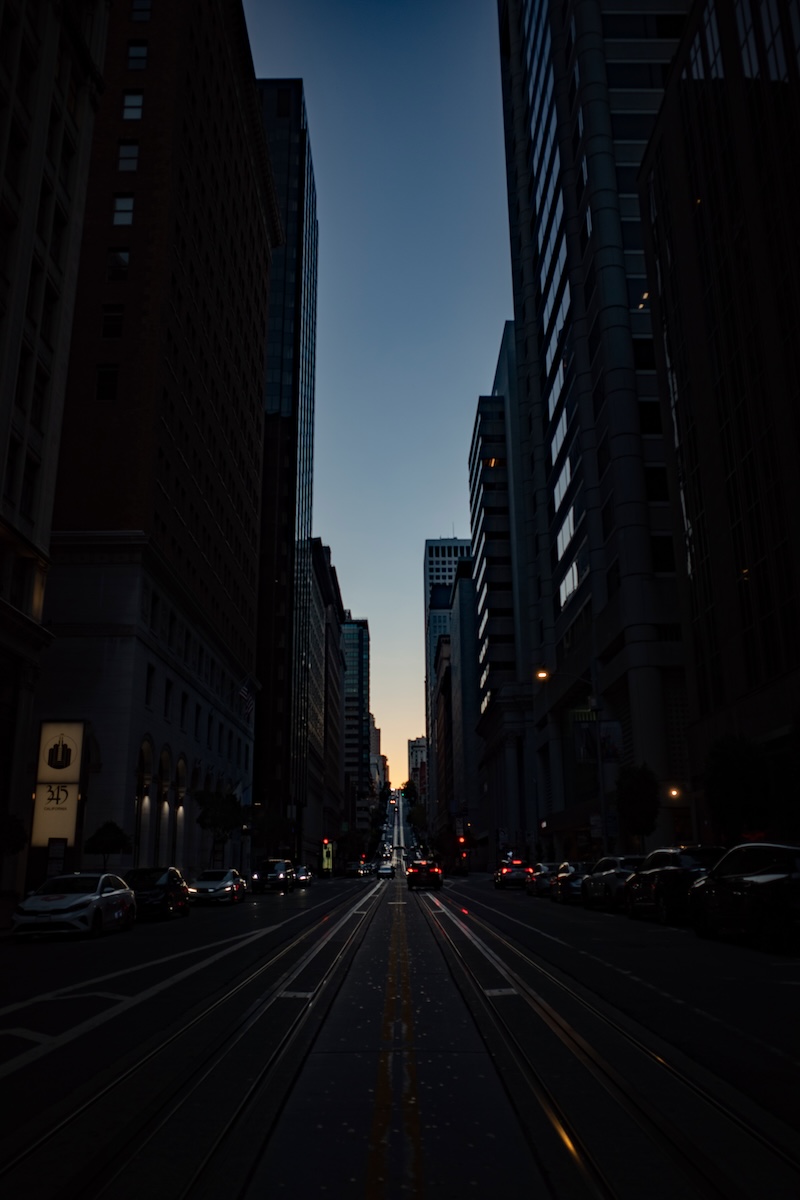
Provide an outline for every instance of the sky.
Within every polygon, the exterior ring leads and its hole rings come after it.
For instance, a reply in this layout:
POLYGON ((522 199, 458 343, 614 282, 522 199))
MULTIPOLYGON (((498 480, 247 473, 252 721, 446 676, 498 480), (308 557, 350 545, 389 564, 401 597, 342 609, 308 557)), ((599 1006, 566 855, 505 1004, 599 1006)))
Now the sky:
POLYGON ((478 397, 491 392, 504 324, 513 316, 503 138, 496 0, 243 0, 255 70, 258 78, 303 78, 316 190, 319 231, 313 534, 330 547, 345 609, 369 622, 371 655, 370 701, 394 788, 408 778, 408 741, 425 734, 423 558, 426 538, 470 537, 468 459, 478 397))

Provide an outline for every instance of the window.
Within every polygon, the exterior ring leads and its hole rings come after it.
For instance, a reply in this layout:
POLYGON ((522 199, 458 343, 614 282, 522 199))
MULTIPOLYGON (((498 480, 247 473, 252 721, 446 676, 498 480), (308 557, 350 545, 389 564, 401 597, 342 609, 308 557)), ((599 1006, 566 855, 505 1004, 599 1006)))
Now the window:
POLYGON ((107 281, 116 281, 123 280, 127 278, 130 259, 130 253, 128 249, 120 248, 112 248, 107 251, 107 258, 106 277, 107 281))
POLYGON ((104 305, 102 312, 102 338, 118 338, 122 336, 123 326, 124 305, 104 305))
POLYGON ((127 57, 127 65, 129 70, 142 70, 146 68, 147 62, 148 47, 146 42, 136 41, 128 42, 127 57))
POLYGON ((116 226, 127 226, 132 225, 133 219, 134 197, 131 195, 119 195, 114 197, 113 224, 116 226))
POLYGON ((131 0, 130 17, 131 21, 149 21, 151 15, 152 5, 152 0, 131 0))
POLYGON ((123 96, 123 119, 130 120, 141 120, 143 111, 143 92, 125 92, 123 96))
POLYGON ((138 167, 139 151, 139 146, 138 142, 130 141, 119 142, 118 155, 118 171, 136 171, 138 167))

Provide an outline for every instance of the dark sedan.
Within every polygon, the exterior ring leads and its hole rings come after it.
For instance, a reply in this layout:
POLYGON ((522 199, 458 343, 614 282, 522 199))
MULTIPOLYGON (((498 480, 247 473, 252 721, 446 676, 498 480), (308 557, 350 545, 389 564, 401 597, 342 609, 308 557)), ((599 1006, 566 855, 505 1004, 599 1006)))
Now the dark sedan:
POLYGON ((622 856, 610 855, 599 860, 582 882, 582 898, 584 906, 588 908, 593 907, 620 908, 623 901, 626 882, 634 870, 643 863, 643 855, 632 855, 622 856))
POLYGON ((420 888, 430 888, 438 891, 443 885, 443 874, 441 866, 432 860, 418 859, 409 863, 407 867, 407 886, 409 891, 420 888))
POLYGON ((533 873, 533 869, 528 862, 521 859, 507 859, 500 863, 494 874, 494 888, 518 887, 524 888, 533 873))
POLYGON ((643 914, 653 916, 663 924, 686 921, 688 917, 688 893, 694 882, 709 871, 725 852, 723 847, 708 845, 691 845, 657 849, 651 852, 626 881, 624 907, 629 916, 635 918, 643 914))
POLYGON ((138 918, 152 917, 166 919, 175 913, 187 918, 191 912, 189 885, 176 867, 142 867, 129 870, 125 876, 126 883, 135 893, 138 918))
POLYGON ((552 882, 550 895, 552 900, 559 903, 567 903, 580 902, 582 898, 582 885, 584 878, 592 871, 593 863, 577 861, 565 861, 560 865, 552 882))
POLYGON ((705 876, 695 882, 689 892, 690 918, 696 934, 707 937, 725 934, 739 935, 756 944, 790 939, 800 934, 800 845, 776 843, 748 843, 734 847, 724 854, 705 876))

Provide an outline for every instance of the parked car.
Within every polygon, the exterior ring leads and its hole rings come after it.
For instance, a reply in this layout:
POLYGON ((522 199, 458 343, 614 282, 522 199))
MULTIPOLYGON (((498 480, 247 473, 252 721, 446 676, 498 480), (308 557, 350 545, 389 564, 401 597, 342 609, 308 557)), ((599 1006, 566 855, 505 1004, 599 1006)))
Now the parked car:
POLYGON ((711 845, 688 845, 657 849, 648 854, 638 868, 633 872, 625 883, 624 906, 628 916, 635 918, 643 914, 654 916, 663 924, 688 920, 688 892, 693 883, 715 865, 724 852, 724 848, 711 845))
POLYGON ((138 918, 152 917, 166 919, 175 913, 187 918, 191 911, 189 885, 176 867, 140 867, 126 871, 125 880, 135 893, 138 918))
POLYGON ((517 858, 512 858, 501 861, 494 874, 494 888, 520 887, 525 888, 528 878, 532 873, 532 868, 528 862, 517 858))
POLYGON ((251 876, 251 888, 254 893, 261 894, 268 890, 275 891, 292 891, 295 885, 295 869, 290 861, 285 859, 269 859, 258 863, 251 876))
POLYGON ((64 933, 88 934, 97 936, 109 930, 131 930, 136 920, 136 902, 134 892, 123 879, 114 874, 105 872, 76 872, 72 874, 51 877, 18 904, 13 915, 12 930, 17 935, 64 933))
POLYGON ((313 873, 310 867, 303 865, 298 865, 295 869, 295 886, 300 887, 306 887, 311 885, 313 881, 313 873))
POLYGON ((195 901, 201 903, 226 903, 234 905, 244 899, 246 890, 246 882, 236 869, 212 868, 201 872, 197 877, 191 890, 190 894, 195 901))
POLYGON ((525 887, 528 894, 535 896, 549 896, 551 889, 551 881, 555 876, 560 864, 555 862, 538 862, 533 864, 531 873, 526 879, 525 887))
POLYGON ((582 880, 582 900, 585 907, 602 907, 618 909, 622 907, 625 891, 625 883, 634 870, 642 864, 644 856, 640 855, 612 856, 602 857, 582 880))
POLYGON ((443 885, 443 874, 441 866, 432 860, 424 859, 417 859, 410 862, 407 867, 407 886, 409 891, 419 888, 431 888, 438 891, 443 885))
POLYGON ((800 934, 800 845, 777 843, 747 843, 733 847, 702 877, 693 883, 688 894, 690 919, 696 934, 705 937, 727 934, 739 935, 755 943, 787 940, 800 934))
POLYGON ((575 861, 564 861, 559 867, 551 887, 550 898, 559 903, 565 903, 580 902, 582 897, 582 883, 584 878, 592 869, 593 864, 589 862, 575 861))

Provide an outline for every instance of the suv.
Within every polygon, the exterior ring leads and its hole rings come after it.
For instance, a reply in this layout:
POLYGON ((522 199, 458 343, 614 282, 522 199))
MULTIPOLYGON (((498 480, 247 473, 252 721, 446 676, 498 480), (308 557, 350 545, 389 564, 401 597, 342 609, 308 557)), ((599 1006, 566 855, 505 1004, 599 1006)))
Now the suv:
POLYGON ((694 882, 709 871, 725 852, 723 847, 707 845, 692 845, 657 849, 651 852, 630 876, 625 885, 625 910, 630 917, 636 918, 642 913, 653 915, 663 924, 685 920, 688 916, 688 892, 694 882))
POLYGON ((268 890, 281 891, 293 891, 295 884, 295 869, 289 860, 281 859, 269 859, 258 864, 253 871, 251 881, 251 888, 254 893, 263 893, 268 890))
POLYGON ((742 936, 756 944, 773 939, 783 940, 800 933, 800 844, 758 843, 741 844, 732 848, 701 878, 691 886, 688 896, 691 922, 698 936, 708 937, 726 933, 742 936))

